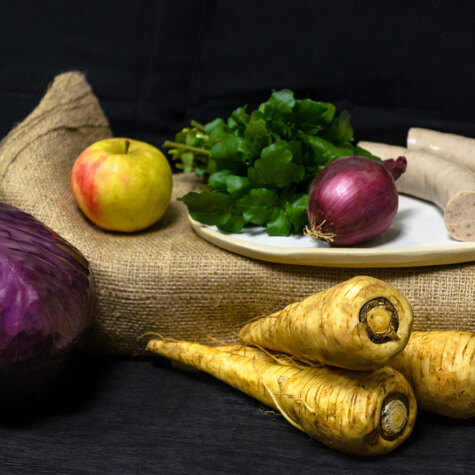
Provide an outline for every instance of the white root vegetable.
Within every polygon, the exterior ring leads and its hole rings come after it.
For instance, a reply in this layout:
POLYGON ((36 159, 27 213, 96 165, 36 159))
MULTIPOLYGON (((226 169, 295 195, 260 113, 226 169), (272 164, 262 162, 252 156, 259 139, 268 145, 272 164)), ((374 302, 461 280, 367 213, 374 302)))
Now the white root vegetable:
POLYGON ((475 417, 475 333, 459 331, 440 331, 418 332, 413 332, 405 349, 393 360, 388 364, 405 376, 413 388, 420 408, 449 417, 465 419, 475 417))
MULTIPOLYGON (((219 351, 225 354, 235 354, 249 358, 255 358, 262 361, 266 361, 270 363, 274 363, 277 361, 283 361, 284 356, 281 355, 277 358, 267 351, 251 346, 237 344, 235 345, 229 345, 213 346, 214 351, 219 351)), ((189 365, 177 360, 171 360, 171 365, 179 369, 197 373, 199 370, 195 366, 189 365)), ((291 361, 290 357, 287 361, 291 361)))
POLYGON ((367 372, 357 372, 321 365, 305 367, 268 361, 269 357, 265 352, 260 357, 258 348, 251 351, 225 348, 209 347, 195 343, 154 339, 147 343, 148 351, 182 363, 208 373, 281 412, 285 419, 295 427, 328 446, 344 452, 360 455, 379 455, 389 452, 402 443, 410 435, 416 419, 417 405, 412 388, 401 374, 389 367, 367 372))
POLYGON ((408 149, 419 149, 442 156, 442 157, 465 166, 475 173, 475 139, 454 134, 446 133, 428 129, 414 127, 409 129, 407 139, 407 145, 408 149))
POLYGON ((383 159, 392 158, 396 156, 404 155, 407 159, 408 165, 405 173, 397 180, 396 185, 399 192, 414 196, 434 203, 444 211, 444 223, 450 235, 457 240, 471 242, 475 241, 475 173, 464 166, 436 155, 419 150, 412 150, 380 143, 366 142, 359 142, 360 146, 383 159))
POLYGON ((319 362, 352 370, 366 370, 381 367, 404 349, 412 330, 413 314, 411 305, 403 294, 385 282, 368 276, 357 276, 320 292, 307 297, 303 301, 295 302, 272 314, 252 321, 241 328, 239 335, 242 343, 292 355, 296 358, 319 362))

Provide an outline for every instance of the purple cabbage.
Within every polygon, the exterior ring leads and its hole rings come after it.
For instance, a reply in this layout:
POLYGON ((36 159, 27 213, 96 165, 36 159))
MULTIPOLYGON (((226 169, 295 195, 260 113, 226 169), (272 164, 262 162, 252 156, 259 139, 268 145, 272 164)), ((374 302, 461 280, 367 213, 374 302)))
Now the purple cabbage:
POLYGON ((54 232, 32 216, 8 205, 0 204, 0 394, 14 394, 19 389, 37 384, 55 371, 66 352, 77 344, 79 340, 91 325, 95 298, 95 290, 93 278, 88 262, 80 252, 54 232))

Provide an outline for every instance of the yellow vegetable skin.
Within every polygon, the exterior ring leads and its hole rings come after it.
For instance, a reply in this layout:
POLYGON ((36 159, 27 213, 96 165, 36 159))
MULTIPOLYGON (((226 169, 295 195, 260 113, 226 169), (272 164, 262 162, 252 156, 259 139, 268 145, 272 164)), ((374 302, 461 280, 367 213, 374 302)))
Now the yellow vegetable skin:
POLYGON ((413 332, 404 351, 391 362, 390 366, 401 372, 407 379, 413 388, 420 408, 446 416, 456 418, 468 418, 475 417, 475 333, 459 331, 431 331, 429 332, 413 332))
POLYGON ((267 355, 243 356, 237 351, 228 351, 195 343, 170 341, 154 339, 148 342, 147 350, 206 372, 277 410, 295 427, 328 446, 344 452, 360 455, 379 455, 389 452, 402 443, 410 434, 415 422, 417 408, 412 388, 401 374, 388 367, 369 372, 357 372, 321 365, 303 368, 292 365, 284 365, 267 362, 267 355))
POLYGON ((413 315, 412 308, 404 295, 383 281, 367 276, 358 276, 328 289, 308 297, 302 301, 290 304, 282 310, 248 324, 242 328, 239 335, 242 343, 291 354, 297 358, 317 361, 331 365, 354 370, 364 370, 382 367, 404 348, 412 331, 413 315))
MULTIPOLYGON (((273 356, 270 353, 251 346, 237 345, 225 345, 221 346, 214 346, 213 349, 224 353, 235 354, 249 358, 254 358, 272 363, 275 363, 277 360, 290 362, 291 358, 287 357, 285 360, 280 354, 279 357, 273 356)), ((172 360, 172 366, 182 370, 197 372, 197 368, 195 367, 176 360, 172 360)))

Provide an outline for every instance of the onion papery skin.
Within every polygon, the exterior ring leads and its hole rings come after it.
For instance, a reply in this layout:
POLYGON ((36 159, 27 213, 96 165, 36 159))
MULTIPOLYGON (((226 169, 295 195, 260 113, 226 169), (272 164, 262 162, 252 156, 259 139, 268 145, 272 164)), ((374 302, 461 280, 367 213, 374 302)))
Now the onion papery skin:
POLYGON ((310 227, 310 236, 327 235, 329 239, 320 238, 337 245, 351 245, 365 242, 375 238, 387 230, 392 223, 396 215, 398 207, 398 193, 393 177, 383 163, 361 156, 341 157, 327 165, 315 178, 312 182, 309 191, 307 211, 310 227))
POLYGON ((65 354, 76 345, 92 323, 95 301, 95 285, 89 264, 83 255, 69 243, 32 216, 6 204, 0 204, 0 397, 13 397, 26 389, 36 389, 58 369, 65 354))

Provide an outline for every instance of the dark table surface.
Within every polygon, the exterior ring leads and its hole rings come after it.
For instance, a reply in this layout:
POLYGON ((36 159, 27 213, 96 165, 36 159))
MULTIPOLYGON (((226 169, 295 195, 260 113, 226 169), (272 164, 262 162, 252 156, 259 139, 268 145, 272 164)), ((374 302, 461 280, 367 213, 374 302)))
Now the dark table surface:
POLYGON ((456 474, 475 473, 475 421, 459 421, 421 412, 412 435, 404 444, 387 456, 376 458, 360 458, 344 455, 326 447, 290 426, 281 416, 267 412, 262 404, 207 375, 177 369, 161 358, 150 360, 137 360, 114 357, 88 355, 77 352, 68 363, 53 392, 37 402, 30 408, 3 416, 0 425, 0 473, 73 473, 254 474, 280 473, 285 474, 335 473, 368 474, 435 473, 456 474))

